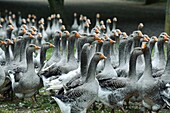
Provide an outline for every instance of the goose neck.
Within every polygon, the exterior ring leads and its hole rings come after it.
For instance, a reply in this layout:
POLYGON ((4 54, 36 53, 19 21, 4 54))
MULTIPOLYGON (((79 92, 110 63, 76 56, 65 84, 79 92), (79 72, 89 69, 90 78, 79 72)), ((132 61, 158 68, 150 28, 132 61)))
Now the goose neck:
POLYGON ((74 54, 74 49, 75 37, 70 37, 70 39, 68 41, 68 61, 72 59, 75 59, 74 54))
POLYGON ((165 61, 164 46, 164 42, 158 42, 158 46, 159 56, 160 60, 165 61))
POLYGON ((119 66, 123 66, 125 63, 125 56, 124 52, 125 54, 124 50, 126 45, 126 41, 121 43, 120 42, 119 49, 119 66))
POLYGON ((27 70, 33 70, 34 69, 33 58, 33 52, 28 49, 30 47, 28 47, 26 51, 26 56, 27 66, 27 70))
POLYGON ((9 46, 8 44, 5 48, 5 52, 6 64, 9 64, 10 62, 10 57, 9 50, 9 46))
POLYGON ((136 74, 136 62, 138 55, 134 53, 136 52, 132 52, 131 56, 130 54, 129 68, 129 75, 128 73, 129 78, 131 78, 133 80, 137 81, 138 80, 138 76, 136 74))
POLYGON ((88 65, 89 56, 88 58, 88 52, 84 51, 82 51, 81 54, 81 59, 80 66, 80 70, 82 77, 86 77, 87 73, 88 65))
POLYGON ((40 50, 40 68, 43 66, 44 62, 46 59, 46 54, 47 48, 46 48, 42 46, 40 50))
POLYGON ((167 50, 167 60, 165 69, 165 73, 170 74, 170 43, 168 41, 167 50))
POLYGON ((89 65, 88 72, 87 70, 87 75, 86 82, 89 82, 95 80, 96 72, 96 68, 99 61, 100 60, 95 61, 97 60, 93 57, 91 60, 91 61, 89 65))
POLYGON ((150 51, 148 47, 147 47, 145 51, 142 53, 144 53, 145 67, 143 75, 148 77, 152 77, 152 70, 151 57, 150 51))

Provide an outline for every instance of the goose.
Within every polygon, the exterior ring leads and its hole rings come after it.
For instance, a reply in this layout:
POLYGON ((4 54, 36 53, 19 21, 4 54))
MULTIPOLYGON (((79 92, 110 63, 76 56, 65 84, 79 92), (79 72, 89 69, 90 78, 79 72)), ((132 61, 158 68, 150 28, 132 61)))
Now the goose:
POLYGON ((96 76, 96 77, 99 81, 105 79, 114 78, 112 77, 117 77, 117 74, 115 70, 112 66, 111 64, 110 53, 110 45, 116 42, 112 40, 108 38, 109 39, 106 39, 103 43, 103 51, 104 55, 108 58, 104 61, 104 68, 100 74, 99 72, 96 76))
POLYGON ((13 29, 12 34, 17 35, 18 28, 16 24, 16 15, 14 14, 12 14, 12 24, 14 27, 14 31, 13 29))
POLYGON ((127 41, 127 37, 128 37, 126 33, 122 33, 122 35, 120 35, 121 39, 120 37, 119 51, 119 65, 116 69, 117 74, 118 76, 122 76, 126 77, 128 73, 127 69, 125 65, 125 49, 128 39, 127 41))
POLYGON ((76 87, 79 85, 82 85, 84 82, 86 78, 87 68, 88 70, 89 59, 89 55, 91 47, 92 46, 88 43, 85 43, 82 48, 81 55, 81 60, 79 66, 79 68, 75 70, 69 72, 69 73, 61 75, 62 76, 58 76, 60 77, 56 79, 51 81, 49 84, 51 86, 46 90, 52 90, 50 89, 57 90, 61 90, 59 91, 61 94, 62 89, 61 89, 64 85, 64 88, 68 90, 69 89, 76 87))
POLYGON ((151 55, 152 53, 152 52, 154 48, 155 44, 158 40, 159 39, 155 36, 152 36, 149 41, 150 49, 151 55))
MULTIPOLYGON (((164 46, 164 42, 167 41, 168 41, 168 37, 165 35, 161 35, 158 37, 158 41, 156 45, 158 49, 158 58, 156 59, 157 58, 153 58, 152 65, 153 65, 152 69, 153 67, 153 73, 155 73, 159 71, 164 70, 166 62, 165 59, 164 46)), ((155 51, 157 51, 156 49, 155 51)))
POLYGON ((17 25, 18 29, 22 24, 22 21, 21 12, 18 12, 18 20, 17 25))
POLYGON ((20 50, 21 48, 20 53, 20 60, 19 65, 15 68, 19 71, 25 72, 27 69, 26 56, 26 48, 28 47, 29 43, 28 41, 34 38, 34 36, 29 32, 28 32, 23 35, 24 41, 23 39, 23 44, 21 44, 21 46, 20 50))
POLYGON ((7 43, 4 41, 0 41, 0 65, 5 65, 5 61, 6 63, 5 58, 5 53, 3 49, 5 48, 3 46, 7 43))
POLYGON ((69 38, 70 34, 68 31, 63 31, 61 40, 62 42, 62 53, 61 58, 59 62, 57 62, 57 65, 65 64, 67 61, 67 49, 66 51, 67 47, 67 39, 69 38))
POLYGON ((145 67, 144 72, 140 78, 137 82, 136 85, 138 89, 140 96, 141 94, 142 99, 142 103, 144 107, 145 108, 149 110, 150 112, 154 111, 152 112, 159 112, 159 110, 163 107, 164 103, 160 94, 160 82, 152 77, 152 69, 151 56, 150 51, 148 46, 150 46, 145 42, 143 42, 142 47, 143 52, 145 60, 145 67))
POLYGON ((60 31, 56 31, 55 34, 54 41, 55 43, 54 44, 55 48, 53 49, 52 56, 50 58, 45 64, 43 68, 45 68, 53 64, 54 63, 56 63, 60 61, 60 56, 61 58, 60 53, 59 47, 60 49, 59 45, 60 47, 60 39, 62 36, 62 32, 60 31))
POLYGON ((111 35, 110 24, 111 24, 111 20, 109 19, 107 19, 106 24, 106 33, 109 37, 111 35))
POLYGON ((169 95, 170 94, 169 90, 170 92, 169 88, 170 84, 168 83, 170 82, 169 79, 169 75, 170 71, 169 73, 170 65, 170 51, 169 53, 170 49, 170 41, 168 41, 167 44, 167 60, 164 72, 163 73, 159 78, 159 79, 161 83, 161 89, 160 93, 162 97, 162 98, 169 107, 170 105, 169 99, 170 97, 169 95))
POLYGON ((99 84, 95 77, 95 70, 97 66, 97 64, 101 59, 105 59, 106 58, 103 54, 99 53, 95 53, 95 54, 91 60, 87 73, 87 75, 86 82, 82 85, 77 87, 72 90, 68 91, 67 93, 62 96, 59 95, 51 97, 56 101, 60 108, 62 113, 86 113, 87 110, 90 106, 96 99, 97 97, 99 84))
POLYGON ((113 18, 112 31, 116 29, 116 25, 117 19, 116 17, 113 18))
POLYGON ((52 33, 51 28, 51 17, 48 17, 47 22, 47 27, 45 31, 47 33, 48 37, 48 41, 51 40, 51 35, 52 37, 51 31, 52 33))
POLYGON ((123 102, 127 99, 131 97, 137 93, 136 90, 136 86, 135 88, 134 84, 138 79, 137 75, 136 74, 136 63, 137 57, 143 53, 141 48, 139 47, 135 47, 130 56, 129 68, 129 72, 127 77, 116 77, 116 76, 112 78, 99 81, 99 88, 98 97, 101 102, 106 105, 112 108, 112 113, 114 113, 114 109, 116 106, 121 108, 121 109, 124 113, 125 111, 123 107, 123 102))
POLYGON ((1 21, 0 28, 0 33, 1 31, 0 35, 0 39, 3 40, 4 40, 4 39, 6 35, 5 29, 4 31, 2 24, 1 26, 2 22, 1 21))
POLYGON ((49 48, 53 48, 56 47, 52 44, 48 42, 44 43, 41 45, 41 48, 38 55, 37 56, 35 60, 34 58, 34 67, 36 68, 36 72, 37 72, 43 67, 44 63, 44 62, 46 59, 46 52, 49 48))
POLYGON ((71 27, 71 31, 75 31, 73 30, 78 31, 78 27, 77 18, 77 13, 74 13, 74 21, 72 26, 71 27))
POLYGON ((57 75, 55 76, 59 75, 68 73, 68 72, 78 68, 78 64, 75 58, 74 53, 74 48, 75 38, 80 38, 80 34, 76 31, 72 31, 70 34, 70 37, 68 39, 68 54, 67 61, 66 63, 61 65, 57 65, 57 63, 52 62, 54 63, 50 66, 46 68, 44 68, 40 71, 40 75, 41 74, 47 77, 53 75, 57 75))
POLYGON ((98 12, 96 15, 96 22, 95 27, 98 26, 100 26, 100 14, 98 12))
POLYGON ((44 25, 42 24, 40 24, 39 27, 40 32, 42 35, 42 39, 48 42, 48 36, 44 29, 44 25))
MULTIPOLYGON (((79 62, 80 59, 80 52, 82 48, 85 43, 90 43, 90 45, 93 41, 97 40, 101 40, 100 39, 98 35, 94 33, 92 36, 92 34, 88 36, 81 36, 81 38, 78 38, 77 43, 77 56, 78 54, 77 58, 79 62)), ((94 29, 93 28, 94 32, 98 33, 100 31, 98 29, 94 29)))
POLYGON ((40 84, 40 77, 36 74, 34 70, 33 57, 33 52, 38 49, 40 49, 40 47, 33 44, 30 44, 27 48, 26 52, 27 66, 27 71, 23 73, 19 73, 21 78, 19 79, 21 80, 15 81, 15 77, 17 73, 13 72, 15 71, 9 70, 8 73, 12 83, 12 89, 17 97, 20 98, 28 98, 34 95, 36 91, 37 91, 40 84))

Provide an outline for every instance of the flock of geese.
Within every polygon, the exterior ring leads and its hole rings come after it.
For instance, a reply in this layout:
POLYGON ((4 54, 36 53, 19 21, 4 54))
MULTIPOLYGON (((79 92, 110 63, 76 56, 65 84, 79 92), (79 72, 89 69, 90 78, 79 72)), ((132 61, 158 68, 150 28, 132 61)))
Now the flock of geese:
POLYGON ((143 112, 158 112, 165 107, 170 105, 170 43, 168 34, 166 32, 162 32, 159 36, 150 36, 142 33, 143 24, 141 22, 138 26, 132 33, 128 35, 116 27, 117 19, 113 18, 112 22, 109 18, 106 22, 100 20, 100 14, 96 14, 96 23, 94 27, 90 26, 91 23, 87 16, 80 15, 79 21, 77 18, 77 14, 74 12, 74 22, 69 33, 66 29, 59 14, 53 14, 47 18, 47 22, 42 18, 38 21, 36 20, 36 16, 29 14, 25 20, 19 12, 17 16, 11 12, 6 12, 5 16, 0 18, 0 91, 1 95, 7 98, 10 97, 12 98, 10 94, 14 93, 16 97, 22 99, 31 97, 34 99, 40 88, 45 87, 46 91, 50 92, 51 96, 57 103, 62 113, 85 113, 89 107, 97 101, 101 102, 102 104, 111 108, 113 113, 116 107, 124 112, 128 112, 124 105, 130 102, 137 102, 141 103, 144 109, 143 112), (48 59, 46 57, 47 50, 53 48, 52 56, 48 59))

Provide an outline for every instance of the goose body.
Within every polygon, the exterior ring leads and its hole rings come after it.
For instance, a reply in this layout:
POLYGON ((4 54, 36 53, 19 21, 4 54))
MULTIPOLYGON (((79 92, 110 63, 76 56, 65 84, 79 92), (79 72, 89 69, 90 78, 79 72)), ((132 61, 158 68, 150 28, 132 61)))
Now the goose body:
POLYGON ((28 48, 27 46, 27 61, 28 65, 27 66, 27 71, 24 73, 21 72, 20 74, 21 74, 19 81, 15 81, 15 72, 14 72, 10 70, 8 71, 12 84, 12 88, 15 94, 18 98, 27 98, 33 96, 38 89, 40 84, 40 77, 37 75, 36 74, 33 67, 34 67, 33 64, 33 56, 32 56, 34 51, 36 50, 34 49, 40 49, 39 47, 32 44, 31 45, 30 44, 28 48))
POLYGON ((134 86, 134 82, 138 81, 137 80, 136 69, 136 60, 138 56, 142 54, 142 52, 141 48, 135 48, 131 54, 129 65, 129 72, 128 77, 116 77, 109 79, 99 81, 99 90, 98 97, 101 102, 110 107, 114 110, 113 108, 117 107, 116 106, 121 108, 122 111, 125 112, 123 106, 124 101, 127 99, 128 99, 134 95, 138 94, 137 93, 136 91, 137 91, 136 87, 134 86))
POLYGON ((97 98, 98 90, 99 85, 97 80, 95 78, 95 71, 97 64, 100 60, 105 58, 105 56, 100 53, 96 53, 93 57, 89 66, 88 73, 87 72, 88 76, 86 79, 86 82, 82 85, 77 87, 72 90, 68 91, 64 96, 60 97, 59 96, 53 97, 58 104, 62 112, 65 113, 64 110, 65 107, 69 108, 67 113, 82 113, 82 112, 86 113, 86 111, 90 106, 96 99, 97 98), (83 100, 85 101, 82 101, 83 100))

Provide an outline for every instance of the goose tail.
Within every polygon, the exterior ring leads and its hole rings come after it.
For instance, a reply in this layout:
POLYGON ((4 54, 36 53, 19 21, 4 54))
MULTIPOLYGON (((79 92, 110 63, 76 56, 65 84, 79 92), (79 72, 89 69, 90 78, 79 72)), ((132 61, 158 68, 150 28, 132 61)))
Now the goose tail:
POLYGON ((58 95, 56 96, 52 96, 52 97, 57 103, 62 113, 71 113, 71 108, 69 104, 66 104, 59 99, 63 97, 60 96, 58 95))

